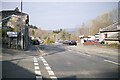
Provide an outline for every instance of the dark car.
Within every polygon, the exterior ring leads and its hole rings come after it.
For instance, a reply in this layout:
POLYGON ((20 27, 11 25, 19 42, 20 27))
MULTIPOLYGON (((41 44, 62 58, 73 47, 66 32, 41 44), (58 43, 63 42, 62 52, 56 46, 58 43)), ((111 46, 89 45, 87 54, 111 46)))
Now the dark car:
POLYGON ((72 41, 68 44, 71 45, 77 45, 77 42, 76 41, 72 41))
POLYGON ((33 40, 32 43, 34 45, 39 45, 40 44, 38 40, 33 40))

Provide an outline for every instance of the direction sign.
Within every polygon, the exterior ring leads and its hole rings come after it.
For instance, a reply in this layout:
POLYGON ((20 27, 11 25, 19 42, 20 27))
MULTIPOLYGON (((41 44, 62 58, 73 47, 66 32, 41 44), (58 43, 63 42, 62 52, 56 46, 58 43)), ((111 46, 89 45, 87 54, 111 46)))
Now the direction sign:
POLYGON ((8 34, 6 35, 17 35, 19 33, 16 31, 10 31, 6 33, 8 34))
POLYGON ((16 31, 11 31, 7 32, 8 37, 14 38, 12 37, 17 38, 18 36, 18 32, 16 31))
POLYGON ((19 36, 17 35, 8 35, 8 37, 14 37, 15 38, 19 36))

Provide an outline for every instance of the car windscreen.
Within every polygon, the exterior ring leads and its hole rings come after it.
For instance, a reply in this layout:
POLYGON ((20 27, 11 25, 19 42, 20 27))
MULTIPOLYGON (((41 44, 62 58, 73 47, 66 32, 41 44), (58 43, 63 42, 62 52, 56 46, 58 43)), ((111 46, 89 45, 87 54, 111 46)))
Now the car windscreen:
POLYGON ((91 42, 91 40, 87 40, 86 42, 91 42))

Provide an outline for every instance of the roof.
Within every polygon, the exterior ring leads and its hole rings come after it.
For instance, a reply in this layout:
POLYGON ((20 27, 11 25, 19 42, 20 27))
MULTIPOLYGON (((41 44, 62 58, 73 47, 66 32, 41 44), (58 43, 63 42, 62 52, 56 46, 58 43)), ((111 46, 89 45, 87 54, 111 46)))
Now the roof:
POLYGON ((99 30, 101 31, 99 32, 109 32, 120 31, 120 24, 117 22, 109 26, 99 30))
MULTIPOLYGON (((0 14, 2 15, 2 19, 3 18, 7 16, 14 15, 21 15, 21 13, 19 10, 2 10, 4 11, 0 11, 0 14)), ((29 14, 23 13, 22 14, 23 15, 27 15, 29 14)))

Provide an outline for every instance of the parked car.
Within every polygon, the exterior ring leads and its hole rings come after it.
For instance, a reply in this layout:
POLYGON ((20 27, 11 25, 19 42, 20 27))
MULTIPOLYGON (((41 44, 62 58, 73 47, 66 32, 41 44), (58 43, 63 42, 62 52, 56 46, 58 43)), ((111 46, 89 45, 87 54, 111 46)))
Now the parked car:
POLYGON ((105 43, 104 41, 102 41, 98 43, 102 44, 106 44, 105 43))
POLYGON ((68 44, 71 45, 77 45, 77 42, 76 41, 72 41, 68 44))
POLYGON ((63 44, 68 44, 72 41, 64 41, 63 44))
POLYGON ((94 39, 93 41, 95 42, 99 42, 99 39, 94 39))
POLYGON ((41 43, 37 40, 33 40, 32 43, 34 45, 39 45, 41 43))
POLYGON ((91 40, 87 40, 83 43, 88 43, 92 44, 93 43, 97 44, 99 42, 91 40))

